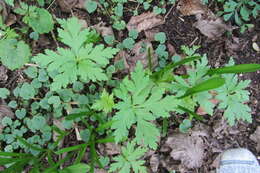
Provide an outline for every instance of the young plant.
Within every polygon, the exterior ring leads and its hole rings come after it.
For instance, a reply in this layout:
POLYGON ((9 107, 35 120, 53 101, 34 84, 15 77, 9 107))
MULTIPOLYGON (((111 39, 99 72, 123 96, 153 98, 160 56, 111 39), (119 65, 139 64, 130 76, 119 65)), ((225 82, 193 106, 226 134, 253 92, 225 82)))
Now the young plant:
POLYGON ((23 22, 29 25, 33 30, 39 34, 47 33, 53 30, 54 23, 51 15, 48 11, 42 8, 39 8, 35 6, 30 6, 25 3, 21 2, 20 3, 20 8, 17 8, 13 11, 16 13, 24 16, 23 18, 23 22))
POLYGON ((82 29, 82 27, 79 23, 77 18, 71 18, 66 20, 58 20, 62 28, 58 29, 59 36, 62 42, 70 48, 58 48, 56 52, 49 50, 45 50, 45 54, 39 54, 32 59, 43 68, 47 68, 47 71, 50 72, 57 71, 57 75, 53 77, 53 82, 51 85, 51 90, 57 90, 67 86, 68 84, 73 83, 77 81, 79 77, 86 81, 97 81, 108 80, 108 79, 103 69, 109 62, 109 61, 119 50, 111 47, 106 48, 101 44, 94 46, 93 43, 88 43, 92 37, 93 33, 88 29, 82 29))
POLYGON ((250 23, 250 18, 253 17, 256 19, 258 15, 260 8, 259 2, 256 1, 258 0, 217 0, 225 5, 223 5, 224 11, 221 11, 219 14, 223 15, 223 17, 225 21, 232 20, 234 19, 236 24, 240 26, 241 27, 240 30, 242 33, 246 31, 248 28, 253 27, 253 24, 248 24, 249 21, 250 23))
POLYGON ((13 70, 21 68, 22 66, 28 62, 31 55, 31 52, 29 46, 23 41, 19 41, 15 39, 11 39, 5 38, 7 39, 0 39, 0 59, 1 63, 10 69, 13 70))
POLYGON ((150 80, 149 76, 145 74, 143 67, 139 61, 136 67, 134 72, 131 73, 131 77, 130 81, 126 76, 118 88, 114 90, 115 96, 121 100, 113 107, 119 111, 113 117, 114 122, 111 129, 115 129, 114 134, 116 143, 122 140, 128 136, 131 127, 136 124, 135 134, 135 138, 138 144, 146 146, 155 149, 157 148, 157 143, 160 132, 158 128, 151 121, 158 119, 160 117, 170 117, 169 111, 175 110, 179 102, 176 97, 168 95, 169 96, 164 97, 165 89, 157 86, 150 80))
POLYGON ((147 173, 146 167, 144 165, 145 161, 140 159, 147 151, 149 149, 141 147, 140 146, 136 148, 136 143, 133 141, 127 143, 126 147, 122 147, 122 151, 121 155, 114 157, 113 160, 117 162, 111 164, 109 171, 109 172, 128 173, 130 173, 132 169, 134 173, 147 173))

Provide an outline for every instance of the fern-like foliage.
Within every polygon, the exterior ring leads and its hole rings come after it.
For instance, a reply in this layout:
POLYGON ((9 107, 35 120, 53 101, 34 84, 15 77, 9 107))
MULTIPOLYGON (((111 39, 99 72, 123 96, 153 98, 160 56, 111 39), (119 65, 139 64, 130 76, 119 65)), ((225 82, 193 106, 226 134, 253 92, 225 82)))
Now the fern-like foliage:
POLYGON ((237 75, 231 74, 224 74, 223 77, 224 77, 226 81, 225 85, 218 89, 217 88, 218 95, 215 97, 219 100, 221 100, 220 104, 219 104, 218 108, 221 109, 225 110, 224 112, 224 116, 227 120, 230 125, 232 126, 234 125, 236 120, 240 120, 241 119, 243 120, 251 123, 252 121, 251 115, 251 111, 250 107, 246 104, 245 103, 249 101, 249 93, 245 88, 249 86, 250 80, 240 81, 238 81, 238 79, 237 75))
POLYGON ((133 172, 136 173, 147 173, 145 166, 142 165, 146 162, 144 160, 140 160, 140 157, 144 155, 145 151, 146 153, 148 149, 140 147, 136 148, 135 145, 136 145, 135 142, 129 142, 126 147, 122 147, 122 151, 121 155, 118 156, 113 158, 116 162, 112 164, 111 165, 109 172, 128 173, 130 173, 132 167, 133 172))
MULTIPOLYGON (((251 111, 250 107, 246 104, 249 100, 249 96, 250 94, 245 88, 249 87, 250 80, 239 81, 237 75, 233 74, 223 74, 222 77, 224 77, 226 82, 225 85, 224 85, 216 90, 217 94, 216 99, 220 100, 221 101, 219 105, 218 106, 219 109, 223 109, 224 111, 224 116, 227 120, 228 124, 232 126, 235 124, 236 120, 240 120, 240 119, 251 123, 252 122, 251 111)), ((231 58, 229 62, 226 66, 231 66, 235 64, 233 59, 231 58)))
POLYGON ((127 76, 121 83, 119 88, 114 91, 116 97, 122 99, 115 106, 116 109, 119 110, 113 118, 115 122, 111 127, 116 130, 114 132, 115 140, 118 142, 128 136, 129 130, 136 123, 135 135, 138 144, 142 144, 151 148, 156 149, 157 145, 157 141, 160 134, 159 130, 156 128, 155 124, 150 121, 152 121, 159 117, 169 117, 169 110, 175 110, 177 106, 179 101, 173 96, 169 96, 163 97, 165 90, 162 88, 155 86, 150 79, 148 75, 146 75, 140 62, 136 67, 134 72, 131 73, 131 80, 129 80, 127 76))
MULTIPOLYGON (((190 88, 210 78, 206 75, 207 71, 211 68, 207 66, 208 62, 206 55, 204 55, 201 59, 196 61, 192 63, 191 64, 189 69, 187 69, 188 78, 186 79, 181 78, 183 77, 178 76, 174 76, 175 80, 175 81, 172 85, 172 92, 177 94, 177 96, 181 96, 190 88)), ((193 95, 189 97, 184 98, 180 100, 182 106, 190 110, 195 111, 196 106, 201 106, 208 114, 212 115, 213 113, 214 104, 209 101, 212 97, 212 95, 207 91, 203 91, 205 92, 200 92, 193 95)), ((182 113, 182 111, 179 112, 182 113)))
POLYGON ((70 83, 75 82, 79 77, 86 81, 90 80, 95 81, 100 81, 108 79, 103 69, 109 62, 109 59, 113 57, 118 51, 118 49, 112 48, 105 48, 102 44, 95 46, 91 43, 87 43, 90 37, 91 33, 89 29, 83 29, 77 18, 72 18, 65 20, 58 20, 62 28, 58 28, 58 34, 62 42, 70 48, 58 48, 56 52, 49 50, 45 50, 45 54, 39 54, 32 59, 42 67, 46 67, 48 72, 58 71, 58 74, 53 78, 53 82, 51 86, 51 90, 57 90, 63 87, 65 87, 70 83))
POLYGON ((95 100, 97 101, 92 105, 92 109, 94 109, 100 111, 102 110, 103 111, 106 113, 107 113, 111 112, 114 105, 114 103, 113 94, 109 95, 110 94, 105 91, 107 90, 103 90, 102 94, 101 95, 99 100, 95 100))

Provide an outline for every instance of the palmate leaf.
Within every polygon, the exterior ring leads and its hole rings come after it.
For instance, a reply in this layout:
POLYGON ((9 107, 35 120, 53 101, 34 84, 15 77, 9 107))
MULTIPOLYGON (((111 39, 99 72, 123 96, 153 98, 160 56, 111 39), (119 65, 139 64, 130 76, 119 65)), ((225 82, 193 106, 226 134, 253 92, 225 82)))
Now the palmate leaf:
POLYGON ((87 29, 81 30, 81 26, 78 22, 78 18, 71 18, 67 20, 58 20, 62 28, 58 29, 59 36, 62 42, 70 48, 58 48, 56 52, 49 50, 45 50, 45 54, 39 54, 32 59, 41 66, 47 68, 47 71, 50 72, 57 70, 58 74, 53 77, 53 82, 51 86, 51 90, 57 90, 63 87, 66 87, 70 83, 75 82, 79 77, 85 80, 100 81, 108 79, 103 69, 109 62, 109 59, 113 57, 118 51, 118 49, 112 48, 105 48, 104 45, 99 45, 95 46, 91 43, 89 44, 85 44, 88 38, 90 31, 87 29))
POLYGON ((144 153, 148 150, 145 148, 140 147, 136 148, 135 145, 136 145, 135 142, 129 142, 126 147, 122 147, 122 151, 121 155, 118 156, 113 158, 116 162, 112 164, 111 164, 109 172, 127 173, 131 173, 131 167, 134 173, 147 173, 146 167, 142 165, 146 162, 144 160, 140 160, 140 157, 144 155, 144 153))
POLYGON ((234 125, 236 120, 240 120, 241 119, 248 122, 252 122, 251 111, 250 107, 248 105, 244 104, 249 101, 249 93, 245 88, 249 86, 250 80, 240 81, 239 83, 237 76, 233 74, 226 74, 222 76, 226 79, 226 84, 220 88, 216 90, 218 94, 215 99, 221 100, 221 101, 218 107, 220 109, 225 109, 224 116, 232 127, 234 125))
POLYGON ((116 142, 118 142, 124 138, 128 136, 128 131, 133 124, 136 124, 136 132, 135 132, 137 143, 156 149, 157 145, 157 141, 160 134, 159 130, 156 127, 151 121, 152 121, 159 117, 169 117, 169 111, 174 110, 177 106, 179 102, 176 97, 172 96, 163 97, 164 92, 163 88, 156 87, 145 73, 141 64, 142 63, 138 63, 135 71, 131 73, 131 80, 129 80, 127 76, 121 83, 119 88, 114 91, 116 97, 120 98, 122 101, 118 102, 114 107, 119 110, 113 118, 114 122, 111 128, 115 129, 114 134, 116 142))

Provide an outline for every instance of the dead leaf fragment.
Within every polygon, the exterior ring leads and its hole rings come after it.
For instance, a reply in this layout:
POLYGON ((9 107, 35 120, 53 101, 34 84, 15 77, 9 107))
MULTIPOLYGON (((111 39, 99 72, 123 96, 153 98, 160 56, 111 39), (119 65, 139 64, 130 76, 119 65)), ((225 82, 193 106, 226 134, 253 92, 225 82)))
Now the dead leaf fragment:
POLYGON ((203 5, 201 1, 202 0, 180 0, 177 5, 177 9, 183 14, 181 15, 187 16, 201 14, 207 13, 207 10, 208 12, 207 6, 203 5))
POLYGON ((133 71, 137 62, 140 61, 146 69, 149 65, 149 61, 148 58, 150 55, 151 59, 152 68, 154 68, 157 66, 158 62, 158 60, 156 55, 154 52, 151 42, 150 42, 147 40, 142 40, 135 44, 135 45, 131 52, 131 55, 127 54, 125 54, 124 58, 126 59, 126 63, 127 63, 126 67, 128 66, 130 71, 133 71), (131 56, 132 55, 134 56, 131 56))
POLYGON ((7 71, 8 71, 6 67, 1 65, 0 66, 0 83, 5 83, 8 78, 7 71))
POLYGON ((152 171, 154 172, 158 172, 159 162, 159 155, 157 154, 153 154, 150 159, 150 166, 152 171))
POLYGON ((154 28, 155 27, 160 25, 164 23, 163 17, 152 12, 148 12, 140 15, 131 17, 131 18, 127 25, 127 29, 130 31, 134 29, 138 31, 139 32, 154 28))
POLYGON ((120 148, 117 144, 113 143, 106 143, 105 146, 105 150, 108 156, 112 156, 115 155, 120 154, 120 148))
POLYGON ((257 43, 255 42, 253 42, 252 46, 255 51, 260 52, 260 49, 257 43))
POLYGON ((199 29, 201 33, 211 39, 215 39, 221 36, 222 36, 222 34, 228 30, 230 30, 230 28, 224 23, 222 19, 218 18, 215 18, 209 17, 205 19, 200 18, 194 25, 197 29, 199 29))
POLYGON ((101 22, 91 27, 93 28, 104 37, 105 36, 109 36, 107 35, 114 36, 114 34, 113 30, 111 26, 106 26, 106 23, 105 22, 101 22))
POLYGON ((205 147, 202 139, 198 136, 190 136, 187 134, 183 134, 179 133, 172 136, 167 139, 166 143, 172 150, 170 154, 173 159, 176 160, 181 160, 182 164, 183 164, 188 168, 196 168, 201 167, 205 155, 204 152, 205 147))
POLYGON ((144 32, 147 39, 148 40, 150 41, 154 41, 154 37, 159 31, 159 29, 157 28, 151 28, 153 29, 145 30, 144 32))
POLYGON ((69 13, 70 11, 71 13, 71 9, 75 7, 74 6, 78 3, 78 0, 57 0, 58 3, 60 7, 61 11, 69 13))
POLYGON ((257 143, 257 147, 256 148, 257 152, 260 152, 260 126, 258 126, 254 133, 250 135, 250 139, 257 143))

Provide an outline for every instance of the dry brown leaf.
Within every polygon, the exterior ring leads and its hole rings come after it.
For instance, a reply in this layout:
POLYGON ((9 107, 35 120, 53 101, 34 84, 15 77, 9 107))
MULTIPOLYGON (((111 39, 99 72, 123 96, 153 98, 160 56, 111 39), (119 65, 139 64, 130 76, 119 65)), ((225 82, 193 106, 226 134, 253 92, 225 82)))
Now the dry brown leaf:
POLYGON ((147 52, 150 52, 151 60, 152 60, 151 65, 152 63, 152 68, 155 68, 158 64, 158 60, 156 55, 154 52, 151 42, 150 42, 147 40, 142 40, 135 44, 135 45, 130 54, 134 56, 126 55, 125 56, 127 65, 129 66, 129 70, 132 71, 133 71, 137 62, 140 61, 146 69, 149 65, 149 63, 148 59, 149 53, 147 52))
POLYGON ((117 144, 113 143, 106 143, 105 146, 105 151, 109 157, 110 156, 120 154, 120 150, 121 151, 119 146, 117 144))
POLYGON ((8 78, 7 71, 8 71, 6 67, 1 65, 0 66, 0 83, 5 83, 8 78))
POLYGON ((153 29, 145 30, 144 32, 147 39, 148 40, 150 41, 154 41, 154 37, 159 31, 159 29, 157 28, 151 28, 153 29))
POLYGON ((153 172, 158 172, 159 162, 159 155, 157 154, 153 154, 150 159, 150 167, 153 172))
POLYGON ((71 12, 71 9, 75 7, 75 5, 79 3, 78 0, 57 0, 58 3, 60 7, 61 11, 65 12, 69 12, 67 13, 71 12))
POLYGON ((257 147, 256 148, 257 152, 260 152, 260 126, 258 126, 254 133, 250 135, 250 139, 257 143, 257 147))
POLYGON ((8 11, 7 7, 4 2, 5 1, 0 1, 0 8, 1 6, 0 11, 0 17, 1 15, 4 22, 8 16, 8 11))
POLYGON ((103 169, 95 169, 95 171, 93 172, 98 173, 107 173, 107 171, 103 169))
POLYGON ((204 14, 208 12, 207 6, 203 5, 201 1, 202 0, 180 0, 177 5, 177 9, 183 14, 181 15, 187 16, 200 14, 204 14))
POLYGON ((221 36, 222 36, 222 34, 228 30, 230 30, 230 28, 225 24, 221 18, 217 18, 210 16, 212 17, 208 17, 205 19, 204 20, 201 16, 198 20, 194 25, 197 29, 199 29, 201 33, 211 39, 215 39, 221 36))
POLYGON ((202 139, 198 136, 190 136, 187 134, 183 134, 179 133, 172 136, 167 139, 166 143, 172 150, 170 154, 173 159, 176 160, 181 160, 182 164, 183 164, 188 168, 197 168, 202 166, 203 160, 205 156, 204 151, 205 147, 202 139))
POLYGON ((10 26, 14 24, 15 22, 16 24, 17 17, 16 19, 16 15, 12 14, 9 14, 5 22, 6 27, 7 26, 10 26))
POLYGON ((140 15, 131 17, 131 18, 127 25, 127 28, 129 31, 134 29, 138 31, 139 32, 154 28, 155 27, 163 24, 164 22, 163 17, 155 14, 156 13, 151 12, 147 12, 140 15))
POLYGON ((113 30, 111 26, 106 26, 106 23, 105 22, 101 22, 91 27, 93 28, 104 37, 104 36, 111 35, 109 36, 114 36, 114 34, 113 30))

